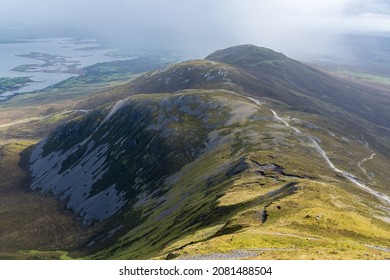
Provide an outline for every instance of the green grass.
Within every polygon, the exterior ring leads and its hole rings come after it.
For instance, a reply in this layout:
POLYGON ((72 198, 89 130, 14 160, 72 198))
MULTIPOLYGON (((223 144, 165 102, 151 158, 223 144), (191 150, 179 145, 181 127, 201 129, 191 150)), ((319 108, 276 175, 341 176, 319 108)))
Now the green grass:
POLYGON ((56 89, 64 89, 85 87, 86 86, 96 84, 103 84, 121 81, 122 82, 126 81, 127 82, 136 77, 141 73, 149 71, 156 68, 162 67, 165 63, 158 58, 147 56, 143 56, 130 60, 125 60, 109 62, 98 63, 94 65, 84 68, 82 75, 68 79, 53 86, 56 89))
MULTIPOLYGON (((381 259, 389 257, 389 253, 371 249, 366 244, 388 247, 390 240, 388 235, 389 225, 384 223, 372 224, 372 217, 366 216, 358 210, 361 206, 353 202, 353 198, 349 193, 329 184, 312 182, 305 180, 300 183, 300 189, 296 194, 282 198, 268 207, 269 217, 268 221, 262 225, 255 214, 262 209, 261 205, 245 210, 233 217, 229 224, 241 225, 242 230, 232 233, 213 237, 212 227, 209 228, 210 233, 207 238, 203 238, 192 245, 193 237, 184 237, 188 245, 175 251, 182 256, 200 255, 218 252, 227 253, 236 250, 256 250, 259 254, 254 258, 267 259, 369 259, 381 259), (342 201, 346 204, 332 204, 337 200, 342 201), (346 210, 344 206, 353 207, 346 210), (277 204, 282 209, 276 209, 277 204)), ((205 229, 199 232, 206 232, 209 230, 205 229)), ((182 244, 183 240, 176 243, 182 244)), ((175 249, 174 245, 170 249, 175 249)))
POLYGON ((1 253, 0 251, 0 260, 71 260, 74 259, 68 256, 68 252, 64 251, 49 251, 27 250, 21 250, 21 251, 9 253, 1 253))
POLYGON ((14 91, 20 89, 26 85, 27 84, 32 82, 32 80, 28 77, 18 77, 14 78, 0 78, 0 93, 3 93, 7 91, 14 91))
POLYGON ((74 219, 74 216, 63 208, 54 198, 46 196, 38 196, 34 193, 28 190, 26 183, 26 172, 25 168, 27 164, 26 154, 28 147, 37 142, 30 140, 14 140, 8 141, 0 140, 0 151, 1 155, 0 166, 1 181, 0 184, 0 217, 1 221, 0 228, 1 235, 0 242, 0 259, 28 259, 32 258, 47 259, 58 259, 66 257, 65 253, 60 251, 72 250, 78 246, 78 239, 81 236, 87 237, 91 234, 91 230, 84 227, 74 219), (38 248, 39 253, 31 250, 37 250, 38 248))
POLYGON ((390 78, 377 74, 361 72, 356 72, 351 70, 345 69, 338 69, 340 70, 335 70, 335 73, 343 76, 363 81, 366 81, 378 83, 390 84, 390 78))

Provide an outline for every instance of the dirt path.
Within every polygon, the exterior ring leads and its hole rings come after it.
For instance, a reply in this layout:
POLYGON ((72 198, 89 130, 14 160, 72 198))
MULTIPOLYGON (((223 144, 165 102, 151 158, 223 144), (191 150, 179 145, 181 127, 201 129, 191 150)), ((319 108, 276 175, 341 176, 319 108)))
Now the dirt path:
MULTIPOLYGON (((298 134, 305 136, 313 145, 315 149, 324 159, 327 163, 330 168, 337 173, 341 174, 342 176, 358 187, 371 194, 379 199, 383 201, 390 206, 390 197, 386 195, 372 189, 362 182, 364 181, 356 176, 343 170, 337 168, 329 158, 327 154, 318 143, 310 134, 304 133, 295 127, 291 126, 288 122, 281 118, 274 110, 270 109, 276 119, 281 122, 287 127, 294 130, 298 134)), ((375 156, 375 154, 370 157, 366 158, 361 161, 361 164, 375 156)), ((249 98, 253 101, 258 105, 262 105, 262 102, 258 101, 256 102, 253 98, 249 98)))
POLYGON ((368 151, 369 150, 372 154, 370 156, 365 158, 358 162, 358 164, 357 164, 359 168, 363 171, 366 176, 367 174, 367 170, 362 166, 365 162, 369 160, 373 160, 373 159, 376 155, 376 153, 371 150, 368 143, 364 138, 362 135, 362 139, 365 143, 364 145, 368 151))
POLYGON ((253 249, 247 249, 233 250, 228 252, 222 253, 215 253, 196 255, 179 257, 175 260, 241 260, 255 257, 261 255, 263 252, 268 251, 285 251, 298 250, 294 248, 255 248, 253 249))
POLYGON ((363 163, 369 160, 372 160, 376 155, 376 153, 372 153, 370 157, 364 158, 363 160, 359 161, 358 166, 365 174, 367 174, 367 170, 364 168, 362 166, 363 163))
MULTIPOLYGON (((33 117, 22 119, 4 124, 0 124, 0 128, 8 127, 16 125, 21 124, 27 123, 33 121, 41 120, 52 117, 53 116, 51 113, 50 115, 38 117, 33 117)), ((81 109, 83 110, 70 110, 58 113, 56 114, 60 114, 63 115, 71 113, 80 112, 86 113, 92 110, 85 110, 81 109)))
POLYGON ((45 118, 48 118, 46 117, 29 117, 31 118, 27 118, 15 121, 9 123, 3 124, 0 125, 0 128, 8 127, 20 124, 26 123, 37 120, 41 120, 45 118))

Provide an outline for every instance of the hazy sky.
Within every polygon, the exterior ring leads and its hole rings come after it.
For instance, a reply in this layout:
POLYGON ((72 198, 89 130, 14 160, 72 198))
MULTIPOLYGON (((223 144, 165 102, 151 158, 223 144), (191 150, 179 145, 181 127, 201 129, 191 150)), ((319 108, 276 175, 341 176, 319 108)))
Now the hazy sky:
POLYGON ((294 53, 304 48, 308 50, 331 47, 333 35, 345 32, 390 31, 390 0, 0 0, 0 22, 2 29, 11 27, 26 26, 40 28, 55 27, 60 36, 62 30, 75 30, 117 41, 138 44, 153 44, 159 46, 177 45, 208 50, 244 43, 251 43, 272 48, 289 53, 294 53))

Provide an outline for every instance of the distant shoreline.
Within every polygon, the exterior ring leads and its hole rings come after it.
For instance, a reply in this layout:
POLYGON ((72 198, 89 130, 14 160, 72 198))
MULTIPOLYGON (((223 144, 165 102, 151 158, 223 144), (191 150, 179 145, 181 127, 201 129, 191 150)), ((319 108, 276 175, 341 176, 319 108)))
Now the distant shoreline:
POLYGON ((0 66, 0 102, 6 100, 20 94, 30 93, 50 87, 67 79, 73 77, 83 74, 83 68, 97 63, 121 60, 121 58, 106 55, 114 50, 106 48, 94 40, 66 38, 47 38, 38 40, 16 39, 0 41, 0 59, 4 62, 0 66))

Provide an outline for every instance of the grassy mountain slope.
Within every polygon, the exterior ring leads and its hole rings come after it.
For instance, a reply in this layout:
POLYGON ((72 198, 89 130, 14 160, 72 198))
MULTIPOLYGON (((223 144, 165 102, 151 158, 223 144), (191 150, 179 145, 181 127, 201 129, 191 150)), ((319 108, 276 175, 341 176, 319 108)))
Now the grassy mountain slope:
POLYGON ((332 259, 347 258, 361 259, 390 257, 389 203, 385 200, 390 194, 388 124, 389 93, 338 79, 267 49, 246 45, 215 52, 205 60, 183 62, 143 75, 127 85, 96 96, 94 101, 102 107, 59 127, 35 148, 30 159, 31 185, 35 190, 56 195, 87 225, 97 224, 103 228, 83 244, 79 253, 95 258, 163 258, 167 256, 183 258, 324 258, 332 259), (353 175, 353 182, 345 174, 353 175), (374 191, 369 192, 358 183, 374 191), (266 210, 269 218, 264 220, 266 210))
POLYGON ((81 236, 89 237, 91 233, 91 229, 81 226, 74 218, 69 211, 64 210, 62 206, 57 202, 55 198, 48 196, 40 196, 28 191, 25 179, 25 170, 18 165, 20 158, 19 153, 34 142, 29 141, 24 141, 17 144, 10 142, 0 145, 0 172, 1 176, 0 193, 0 203, 1 207, 0 216, 1 221, 0 228, 0 259, 17 259, 58 258, 66 253, 59 251, 74 249, 78 248, 78 241, 81 236), (42 256, 35 254, 33 250, 50 251, 42 256))
POLYGON ((389 91, 335 78, 317 69, 268 50, 264 50, 251 45, 230 48, 210 55, 206 59, 226 63, 231 63, 256 77, 258 83, 273 89, 272 93, 259 91, 258 87, 254 89, 251 85, 244 86, 247 91, 260 96, 269 96, 283 102, 288 105, 290 109, 318 114, 329 118, 337 124, 342 120, 341 126, 345 126, 345 122, 355 130, 368 136, 372 133, 381 138, 381 146, 388 154, 389 144, 388 140, 390 129, 390 117, 388 110, 390 104, 389 91), (362 121, 364 126, 359 126, 362 121), (227 53, 224 57, 221 53, 227 53), (364 133, 367 129, 370 133, 364 133))

